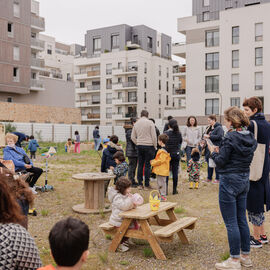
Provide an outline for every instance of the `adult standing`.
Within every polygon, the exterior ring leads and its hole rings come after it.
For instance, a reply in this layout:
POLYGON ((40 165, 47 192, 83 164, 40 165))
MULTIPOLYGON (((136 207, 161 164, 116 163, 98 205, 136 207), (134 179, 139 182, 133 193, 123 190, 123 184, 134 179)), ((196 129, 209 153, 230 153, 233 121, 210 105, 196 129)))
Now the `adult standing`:
POLYGON ((144 172, 145 176, 145 189, 150 191, 151 187, 149 181, 150 177, 151 169, 150 161, 154 158, 155 152, 157 148, 157 140, 155 126, 153 122, 148 119, 149 114, 147 110, 142 110, 141 114, 141 118, 136 122, 132 130, 131 138, 133 142, 137 145, 138 151, 138 168, 137 177, 139 184, 139 189, 143 189, 143 170, 145 166, 144 172))
POLYGON ((156 132, 157 140, 157 147, 159 148, 158 142, 158 138, 160 134, 160 131, 159 130, 155 124, 155 120, 152 118, 148 119, 150 120, 154 123, 156 132))
POLYGON ((246 217, 246 210, 247 196, 249 188, 249 177, 250 165, 252 161, 254 153, 257 147, 257 143, 252 133, 247 130, 249 123, 248 119, 241 110, 236 107, 231 107, 224 112, 225 120, 225 124, 228 130, 226 135, 219 148, 212 145, 208 144, 210 155, 217 165, 220 175, 219 198, 219 202, 221 213, 227 229, 228 238, 230 249, 230 258, 224 262, 215 264, 216 269, 241 269, 241 264, 246 267, 252 267, 252 263, 249 257, 250 249, 250 235, 249 228, 246 217))
POLYGON ((138 160, 138 152, 137 147, 131 139, 132 130, 137 120, 136 118, 131 118, 131 126, 127 126, 125 130, 126 132, 126 157, 128 157, 129 162, 128 173, 128 177, 129 179, 132 183, 132 187, 137 187, 138 185, 138 184, 135 180, 135 176, 138 160))
POLYGON ((97 151, 99 150, 100 142, 99 126, 96 126, 94 130, 93 131, 93 135, 95 146, 95 150, 97 151))
POLYGON ((262 176, 259 181, 250 181, 250 189, 248 194, 247 203, 247 207, 249 220, 253 226, 253 235, 250 240, 251 242, 251 247, 261 247, 263 243, 268 243, 268 239, 267 239, 264 226, 265 220, 264 212, 270 209, 270 195, 269 172, 269 155, 270 125, 265 119, 265 117, 262 111, 262 102, 256 97, 252 97, 245 100, 243 104, 245 114, 251 119, 249 129, 253 134, 255 131, 253 120, 256 122, 258 130, 257 143, 265 145, 265 154, 263 170, 262 176))
MULTIPOLYGON (((207 129, 206 133, 204 134, 204 138, 206 139, 210 139, 214 145, 219 147, 220 146, 224 135, 224 131, 221 124, 217 122, 216 115, 210 115, 208 118, 209 127, 207 129)), ((207 162, 208 168, 208 173, 207 182, 212 182, 213 172, 214 172, 214 168, 209 166, 209 162, 210 154, 208 147, 209 146, 206 146, 205 153, 205 157, 207 162)), ((219 175, 218 170, 219 169, 215 168, 216 179, 215 180, 213 183, 219 183, 219 175)))
MULTIPOLYGON (((178 193, 177 189, 178 183, 178 178, 180 157, 180 150, 182 142, 182 137, 177 121, 178 120, 172 119, 169 122, 169 128, 165 133, 169 138, 169 139, 166 145, 166 149, 170 155, 171 157, 170 166, 172 171, 173 179, 173 195, 178 193)), ((167 194, 168 192, 168 178, 167 180, 167 194)))
POLYGON ((19 138, 18 139, 16 143, 16 146, 21 147, 22 147, 21 143, 24 141, 28 141, 29 140, 29 136, 24 134, 25 133, 17 132, 13 132, 11 133, 15 135, 19 138))
POLYGON ((169 128, 169 121, 172 119, 174 118, 172 116, 168 116, 167 121, 168 119, 168 121, 165 125, 163 131, 164 134, 169 128))
POLYGON ((187 161, 187 165, 191 157, 191 153, 193 148, 198 147, 199 143, 201 139, 201 133, 200 129, 197 125, 197 121, 196 117, 192 116, 190 116, 187 121, 186 126, 183 133, 183 137, 184 143, 185 141, 187 145, 185 151, 186 151, 187 161))

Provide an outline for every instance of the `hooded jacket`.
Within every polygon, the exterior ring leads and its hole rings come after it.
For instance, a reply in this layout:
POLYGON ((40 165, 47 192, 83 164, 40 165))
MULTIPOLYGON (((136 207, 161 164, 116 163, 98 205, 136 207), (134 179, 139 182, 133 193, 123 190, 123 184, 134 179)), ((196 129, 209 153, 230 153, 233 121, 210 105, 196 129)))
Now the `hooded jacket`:
POLYGON ((254 136, 251 132, 246 130, 247 131, 235 131, 229 132, 225 135, 224 139, 221 144, 220 148, 219 153, 213 152, 211 156, 217 166, 218 171, 220 174, 233 173, 240 173, 249 172, 254 153, 257 147, 257 143, 254 136))
POLYGON ((113 155, 118 151, 123 151, 121 147, 117 145, 110 141, 107 146, 107 147, 103 152, 101 167, 101 172, 107 172, 107 171, 111 166, 116 167, 116 164, 113 158, 113 155))
POLYGON ((169 153, 163 148, 159 150, 158 151, 154 160, 151 161, 151 164, 153 168, 152 171, 154 173, 157 175, 164 176, 169 176, 170 168, 170 162, 171 158, 169 153))
POLYGON ((36 152, 38 147, 39 147, 39 145, 35 139, 31 139, 28 146, 28 150, 31 152, 36 152))
POLYGON ((210 134, 210 139, 213 143, 216 146, 220 146, 224 135, 224 131, 222 125, 220 123, 216 122, 213 128, 213 130, 210 134))
POLYGON ((129 158, 134 158, 138 157, 137 147, 131 139, 132 129, 133 128, 130 128, 126 129, 126 156, 129 158))
POLYGON ((111 207, 112 211, 109 221, 110 224, 114 226, 119 227, 121 226, 123 219, 118 215, 121 213, 124 211, 125 211, 129 210, 133 208, 133 204, 132 200, 129 196, 125 195, 123 195, 117 191, 114 187, 109 187, 108 192, 108 198, 111 203, 111 207))

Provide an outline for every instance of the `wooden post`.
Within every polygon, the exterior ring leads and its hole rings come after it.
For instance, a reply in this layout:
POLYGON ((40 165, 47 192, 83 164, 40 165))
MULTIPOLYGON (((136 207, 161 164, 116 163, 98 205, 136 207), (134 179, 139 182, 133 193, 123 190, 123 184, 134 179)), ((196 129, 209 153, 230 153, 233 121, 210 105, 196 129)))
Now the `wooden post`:
POLYGON ((56 141, 55 140, 55 129, 53 128, 55 128, 53 123, 52 126, 52 142, 56 141))

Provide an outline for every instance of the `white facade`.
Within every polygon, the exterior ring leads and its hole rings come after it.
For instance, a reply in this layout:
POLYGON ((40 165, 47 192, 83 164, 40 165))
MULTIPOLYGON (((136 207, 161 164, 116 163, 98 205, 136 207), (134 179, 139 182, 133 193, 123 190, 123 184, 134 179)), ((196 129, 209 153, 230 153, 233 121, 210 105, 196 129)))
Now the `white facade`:
POLYGON ((209 114, 214 113, 219 114, 230 106, 234 105, 241 106, 246 97, 257 96, 263 99, 265 114, 270 114, 270 107, 265 105, 270 102, 270 73, 270 32, 266 30, 270 29, 270 3, 257 5, 234 9, 225 10, 220 12, 219 20, 203 22, 197 23, 197 16, 182 18, 178 19, 178 31, 186 36, 186 44, 176 44, 173 48, 173 54, 185 58, 187 67, 186 76, 186 108, 181 110, 171 111, 167 111, 166 115, 171 114, 175 116, 184 117, 191 115, 195 115, 206 119, 209 114), (214 60, 206 63, 206 58, 214 60))
POLYGON ((172 107, 173 66, 175 62, 158 56, 154 56, 150 53, 140 49, 134 50, 119 51, 108 53, 104 53, 95 58, 84 58, 82 57, 75 59, 75 75, 74 75, 76 91, 76 107, 80 107, 82 111, 82 123, 87 124, 114 125, 122 125, 132 117, 139 116, 142 109, 147 109, 151 118, 158 119, 163 118, 165 107, 172 107))

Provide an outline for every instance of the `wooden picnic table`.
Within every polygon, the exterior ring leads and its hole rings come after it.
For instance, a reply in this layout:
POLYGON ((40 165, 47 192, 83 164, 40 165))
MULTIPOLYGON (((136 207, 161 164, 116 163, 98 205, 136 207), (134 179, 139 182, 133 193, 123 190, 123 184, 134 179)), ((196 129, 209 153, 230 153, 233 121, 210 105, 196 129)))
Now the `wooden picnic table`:
POLYGON ((71 208, 77 213, 90 214, 104 212, 108 212, 112 210, 109 208, 105 208, 104 201, 104 182, 115 178, 115 176, 111 174, 105 173, 80 173, 82 174, 77 174, 72 176, 73 179, 84 181, 85 202, 82 204, 76 205, 71 208))
POLYGON ((149 203, 140 206, 135 209, 123 212, 119 215, 123 218, 122 224, 119 229, 107 223, 100 225, 100 227, 104 230, 106 234, 114 235, 112 242, 109 249, 110 251, 115 252, 121 242, 123 237, 128 237, 138 239, 143 239, 148 241, 157 259, 166 260, 166 256, 160 246, 159 241, 164 242, 172 242, 174 233, 177 233, 180 239, 183 244, 189 244, 188 240, 183 230, 186 229, 194 229, 197 218, 192 218, 186 217, 178 220, 174 212, 174 209, 177 203, 171 202, 161 202, 160 206, 158 211, 151 211, 149 203), (140 226, 140 230, 130 229, 129 228, 133 221, 137 221, 140 226), (168 219, 159 218, 159 214, 164 213, 162 212, 166 212, 168 219), (157 231, 153 232, 151 228, 151 225, 161 226, 157 231))

